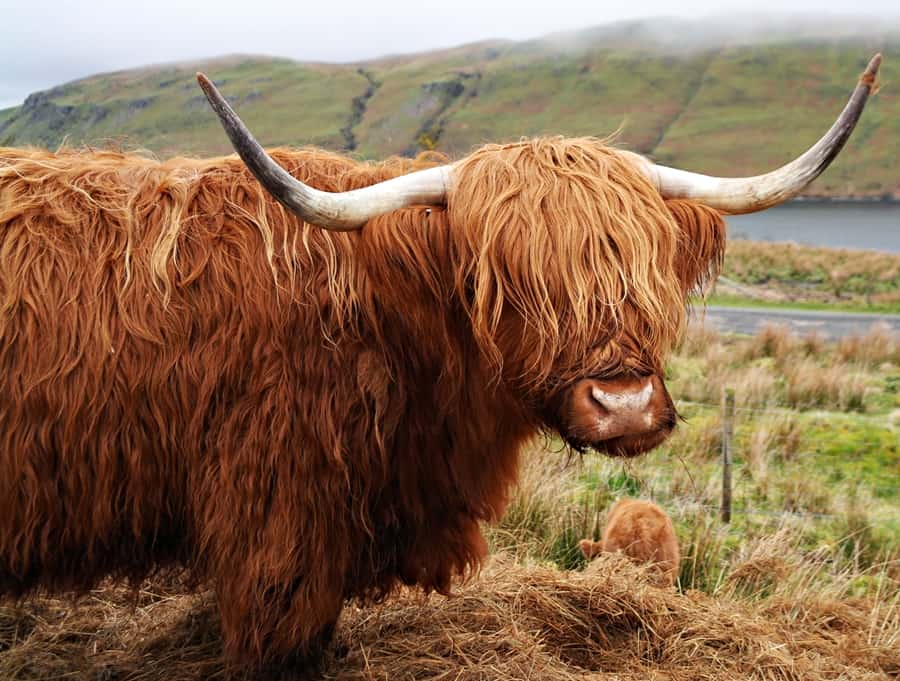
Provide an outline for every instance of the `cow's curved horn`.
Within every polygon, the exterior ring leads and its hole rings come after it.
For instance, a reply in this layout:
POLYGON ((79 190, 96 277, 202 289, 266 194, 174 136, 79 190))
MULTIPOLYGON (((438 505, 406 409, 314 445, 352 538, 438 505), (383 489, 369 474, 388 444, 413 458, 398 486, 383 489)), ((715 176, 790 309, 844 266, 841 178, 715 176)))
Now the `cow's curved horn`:
POLYGON ((444 204, 452 177, 452 166, 446 165, 415 172, 363 188, 340 193, 324 192, 311 187, 293 177, 273 160, 264 150, 208 78, 200 72, 196 78, 240 157, 266 190, 291 211, 307 222, 329 230, 340 231, 357 230, 372 217, 415 204, 444 204))
POLYGON ((875 87, 876 76, 881 62, 881 54, 876 54, 869 63, 844 109, 826 134, 800 157, 776 170, 763 175, 741 178, 722 178, 704 175, 657 165, 639 156, 642 168, 664 197, 692 199, 727 213, 736 214, 755 212, 774 206, 795 196, 824 171, 840 151, 854 129, 869 96, 875 87))

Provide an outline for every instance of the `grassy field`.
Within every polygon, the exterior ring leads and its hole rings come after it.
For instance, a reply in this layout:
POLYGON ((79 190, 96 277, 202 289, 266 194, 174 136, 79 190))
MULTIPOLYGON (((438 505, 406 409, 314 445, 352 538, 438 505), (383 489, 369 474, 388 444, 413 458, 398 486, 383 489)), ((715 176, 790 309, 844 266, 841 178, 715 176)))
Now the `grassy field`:
POLYGON ((713 532, 716 541, 704 547, 717 555, 698 557, 702 572, 689 560, 683 565, 682 586, 715 592, 729 568, 729 560, 740 558, 748 539, 768 537, 777 529, 794 538, 804 550, 828 549, 853 561, 853 565, 866 569, 890 564, 893 576, 900 579, 900 503, 900 338, 877 326, 867 335, 829 344, 815 336, 800 338, 772 325, 753 337, 733 337, 693 327, 668 368, 667 383, 684 420, 672 438, 648 456, 625 462, 599 457, 584 457, 566 466, 546 452, 561 449, 556 442, 534 453, 516 503, 494 536, 498 547, 523 547, 527 555, 573 569, 583 563, 573 539, 596 534, 605 508, 621 494, 653 497, 675 514, 686 537, 701 529, 713 532), (727 386, 736 393, 734 497, 735 521, 727 529, 708 524, 721 500, 721 394, 727 386), (571 504, 562 510, 560 500, 568 498, 571 504))
MULTIPOLYGON (((773 326, 752 337, 725 336, 693 327, 668 367, 667 382, 684 420, 670 440, 653 453, 628 461, 570 454, 552 437, 534 443, 525 456, 520 482, 503 521, 485 530, 495 555, 484 571, 447 598, 404 591, 377 607, 348 606, 318 678, 339 680, 412 679, 504 680, 647 679, 701 680, 892 679, 900 670, 900 339, 881 329, 831 345, 814 336, 800 338, 773 326), (611 502, 622 496, 652 497, 674 517, 682 552, 680 582, 676 589, 654 587, 642 568, 618 556, 603 556, 586 567, 576 541, 599 533, 611 502), (719 401, 723 387, 735 389, 734 512, 730 525, 719 522, 721 419, 719 401)), ((248 678, 223 661, 213 592, 186 591, 177 577, 161 577, 135 591, 107 584, 73 607, 70 600, 44 597, 22 604, 0 603, 0 679, 90 678, 141 681, 248 678)))
POLYGON ((23 106, 0 111, 0 145, 118 144, 145 149, 161 155, 227 153, 231 149, 194 81, 198 68, 212 76, 265 145, 315 145, 372 158, 436 149, 456 157, 483 143, 514 140, 524 136, 549 134, 606 136, 618 131, 617 144, 651 155, 660 162, 723 175, 755 174, 780 165, 808 146, 826 130, 840 110, 868 58, 877 50, 884 52, 883 90, 872 102, 838 161, 806 192, 811 195, 900 196, 900 162, 895 151, 900 131, 900 97, 892 85, 900 79, 900 35, 869 30, 857 38, 780 38, 762 45, 727 42, 686 51, 658 38, 669 30, 629 24, 521 43, 494 41, 429 53, 339 65, 300 63, 282 59, 234 56, 198 63, 162 66, 96 76, 31 95, 23 106))
POLYGON ((771 243, 729 239, 722 275, 706 300, 712 305, 764 306, 900 314, 900 254, 881 252, 823 248, 787 243, 771 243))

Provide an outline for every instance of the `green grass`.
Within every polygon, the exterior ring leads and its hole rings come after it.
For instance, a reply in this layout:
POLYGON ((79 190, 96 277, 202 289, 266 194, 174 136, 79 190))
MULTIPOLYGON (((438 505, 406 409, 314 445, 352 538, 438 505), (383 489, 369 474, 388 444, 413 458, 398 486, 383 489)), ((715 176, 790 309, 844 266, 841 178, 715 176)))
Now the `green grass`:
POLYGON ((122 144, 127 147, 145 148, 164 156, 180 154, 213 154, 230 152, 230 147, 193 77, 197 70, 207 71, 257 134, 270 145, 313 145, 338 149, 342 143, 341 127, 349 120, 352 99, 364 91, 367 84, 363 77, 350 68, 295 63, 287 60, 230 58, 195 65, 122 72, 91 78, 48 91, 39 103, 13 111, 5 126, 0 121, 0 143, 14 145, 34 144, 53 148, 62 143, 122 144))
MULTIPOLYGON (((656 152, 662 161, 677 160, 681 167, 702 169, 711 174, 752 175, 787 162, 818 139, 844 105, 847 88, 843 83, 852 84, 872 54, 849 43, 729 48, 716 55, 688 109, 669 130, 656 152)), ((814 186, 810 194, 876 194, 900 169, 890 141, 900 139, 900 122, 893 111, 900 103, 896 94, 887 90, 874 100, 860 122, 859 127, 834 165, 814 186)), ((894 45, 884 46, 885 82, 896 81, 891 65, 900 58, 900 49, 894 45)))
POLYGON ((652 150, 672 120, 679 115, 690 96, 692 83, 697 82, 711 57, 705 54, 676 60, 656 55, 639 55, 598 49, 581 55, 564 55, 549 59, 542 53, 517 52, 488 64, 478 85, 479 91, 447 123, 444 141, 450 152, 460 153, 481 142, 515 140, 522 136, 553 134, 607 136, 621 129, 620 144, 645 152, 652 150))
POLYGON ((698 307, 703 305, 729 307, 744 307, 764 309, 824 311, 832 312, 865 313, 900 314, 900 304, 895 303, 883 304, 870 304, 849 302, 778 301, 762 300, 752 297, 717 293, 709 295, 702 299, 694 299, 693 303, 698 307))
POLYGON ((537 445, 526 459, 520 485, 500 526, 489 530, 492 545, 568 569, 582 560, 572 554, 579 538, 599 536, 608 507, 620 496, 652 498, 674 518, 682 549, 681 586, 716 593, 723 589, 760 597, 782 587, 767 569, 743 575, 743 566, 757 554, 792 567, 780 579, 803 572, 809 588, 827 589, 839 584, 852 595, 870 595, 884 586, 885 573, 896 589, 900 556, 900 505, 896 502, 900 480, 900 353, 897 337, 880 331, 830 344, 815 338, 798 338, 775 326, 752 337, 730 336, 693 328, 669 364, 666 382, 682 418, 673 436, 657 449, 633 460, 617 460, 593 454, 560 461, 561 444, 555 439, 537 445), (733 448, 733 513, 730 525, 720 523, 722 418, 719 403, 724 386, 736 390, 733 448))
POLYGON ((684 52, 613 30, 576 32, 564 41, 490 42, 437 52, 344 65, 303 64, 282 59, 233 57, 186 65, 156 67, 97 76, 54 88, 29 101, 29 106, 0 112, 0 145, 106 143, 116 140, 161 154, 219 154, 231 150, 193 79, 198 68, 214 78, 264 145, 313 145, 342 150, 348 145, 345 129, 351 122, 356 156, 375 158, 433 148, 456 157, 483 143, 515 140, 522 136, 551 134, 606 136, 621 129, 617 142, 666 163, 717 174, 755 174, 785 162, 822 135, 843 105, 866 61, 876 49, 884 52, 883 91, 870 103, 853 137, 835 164, 808 190, 810 194, 879 196, 900 193, 900 159, 895 152, 900 133, 900 98, 890 84, 900 80, 900 39, 882 37, 826 42, 777 43, 684 52), (370 97, 360 99, 370 86, 366 73, 378 83, 370 97))
POLYGON ((739 306, 900 314, 900 254, 807 246, 793 243, 768 243, 733 239, 728 242, 722 275, 706 301, 712 305, 739 306))

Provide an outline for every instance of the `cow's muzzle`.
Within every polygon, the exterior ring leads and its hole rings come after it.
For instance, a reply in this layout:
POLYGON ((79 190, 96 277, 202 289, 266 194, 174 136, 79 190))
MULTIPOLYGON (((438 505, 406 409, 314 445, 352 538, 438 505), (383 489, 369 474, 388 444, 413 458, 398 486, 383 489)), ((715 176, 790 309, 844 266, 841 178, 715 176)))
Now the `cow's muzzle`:
POLYGON ((562 395, 558 411, 560 433, 576 449, 592 448, 614 456, 635 456, 655 447, 665 440, 674 428, 677 416, 670 397, 661 379, 655 375, 641 377, 631 376, 608 379, 584 379, 577 382, 562 395))

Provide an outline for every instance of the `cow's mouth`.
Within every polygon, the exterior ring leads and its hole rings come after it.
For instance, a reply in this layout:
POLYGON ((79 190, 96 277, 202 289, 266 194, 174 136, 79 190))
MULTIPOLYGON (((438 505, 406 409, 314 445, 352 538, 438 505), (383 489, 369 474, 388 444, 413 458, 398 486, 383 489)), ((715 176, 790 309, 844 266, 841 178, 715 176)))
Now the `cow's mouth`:
POLYGON ((590 441, 568 433, 560 433, 569 446, 578 451, 583 453, 590 450, 613 457, 632 458, 648 452, 662 444, 671 434, 676 425, 677 415, 672 411, 664 416, 664 421, 655 429, 646 433, 624 435, 597 441, 590 441))

